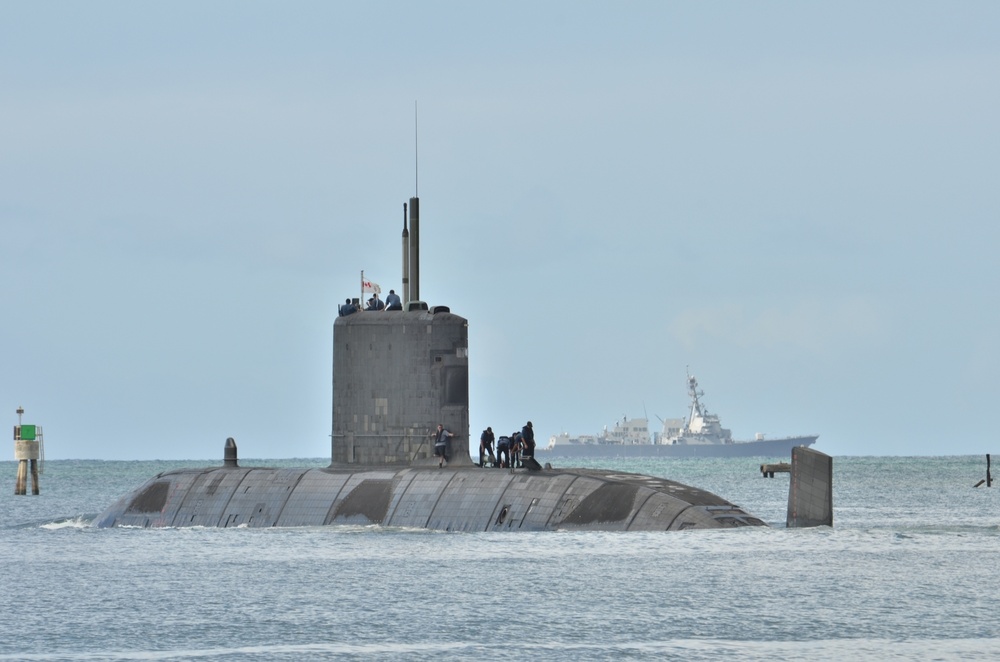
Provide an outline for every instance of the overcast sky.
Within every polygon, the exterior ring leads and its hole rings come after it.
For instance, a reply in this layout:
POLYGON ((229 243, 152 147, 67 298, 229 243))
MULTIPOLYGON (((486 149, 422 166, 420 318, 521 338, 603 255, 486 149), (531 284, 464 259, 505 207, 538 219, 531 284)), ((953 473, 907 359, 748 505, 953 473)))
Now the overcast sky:
POLYGON ((387 290, 399 287, 402 205, 420 186, 422 297, 469 319, 471 430, 512 431, 530 418, 541 441, 558 432, 595 433, 624 416, 679 417, 685 413, 687 367, 705 389, 704 403, 739 437, 820 434, 816 448, 832 455, 931 455, 1000 452, 1000 260, 1000 2, 683 3, 574 1, 537 3, 125 2, 0 2, 0 420, 41 424, 48 458, 221 459, 225 437, 235 436, 243 458, 329 457, 332 330, 338 300, 358 295, 360 270, 387 290), (419 106, 419 179, 415 176, 414 102, 419 106))

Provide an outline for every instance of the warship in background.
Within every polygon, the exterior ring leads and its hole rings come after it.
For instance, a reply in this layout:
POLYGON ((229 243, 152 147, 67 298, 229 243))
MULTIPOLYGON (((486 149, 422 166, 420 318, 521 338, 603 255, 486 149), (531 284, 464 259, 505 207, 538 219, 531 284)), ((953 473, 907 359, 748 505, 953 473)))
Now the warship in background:
POLYGON ((605 429, 601 434, 572 437, 567 433, 551 436, 547 446, 538 448, 539 457, 593 458, 618 457, 715 458, 744 457, 787 457, 793 448, 801 446, 809 447, 817 441, 818 435, 799 436, 768 439, 759 433, 753 441, 734 440, 729 429, 723 428, 717 415, 709 412, 700 400, 704 393, 700 390, 696 378, 688 373, 688 390, 692 401, 687 419, 661 419, 663 426, 662 432, 651 436, 646 418, 632 419, 624 418, 611 429, 605 429))

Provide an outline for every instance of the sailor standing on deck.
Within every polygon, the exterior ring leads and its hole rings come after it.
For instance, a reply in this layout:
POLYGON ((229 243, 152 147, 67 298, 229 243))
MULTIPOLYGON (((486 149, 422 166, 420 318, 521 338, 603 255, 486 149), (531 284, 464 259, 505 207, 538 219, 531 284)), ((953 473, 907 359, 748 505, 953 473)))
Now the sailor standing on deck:
POLYGON ((533 457, 535 445, 533 429, 531 421, 527 421, 526 425, 521 429, 522 449, 522 457, 533 457))
POLYGON ((531 470, 538 470, 542 467, 534 460, 534 456, 535 445, 533 429, 531 421, 528 421, 521 431, 521 464, 531 470))
POLYGON ((452 437, 453 433, 445 429, 442 424, 438 424, 435 438, 434 455, 435 457, 439 457, 439 467, 442 467, 444 463, 448 461, 447 450, 448 438, 452 437))

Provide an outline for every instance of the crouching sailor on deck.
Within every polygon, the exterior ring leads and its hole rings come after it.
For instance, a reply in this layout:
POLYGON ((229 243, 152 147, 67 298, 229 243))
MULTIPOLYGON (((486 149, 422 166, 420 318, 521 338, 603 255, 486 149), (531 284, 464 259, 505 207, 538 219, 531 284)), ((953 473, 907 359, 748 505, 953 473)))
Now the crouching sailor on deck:
POLYGON ((486 458, 488 454, 490 464, 496 467, 497 463, 493 448, 495 437, 491 427, 487 427, 481 435, 479 454, 479 466, 482 467, 486 465, 486 458))
POLYGON ((497 466, 501 468, 508 468, 510 465, 510 461, 511 437, 504 435, 497 440, 497 466))

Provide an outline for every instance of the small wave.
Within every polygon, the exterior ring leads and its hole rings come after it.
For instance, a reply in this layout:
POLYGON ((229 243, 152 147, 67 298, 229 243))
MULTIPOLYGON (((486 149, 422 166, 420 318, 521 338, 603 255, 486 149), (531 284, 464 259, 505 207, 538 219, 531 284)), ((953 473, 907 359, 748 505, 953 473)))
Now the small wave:
POLYGON ((91 528, 99 514, 82 514, 73 516, 54 519, 48 518, 15 524, 5 528, 16 529, 35 529, 40 528, 48 530, 73 529, 84 529, 91 528))
POLYGON ((955 535, 961 536, 966 535, 995 535, 1000 534, 1000 525, 992 524, 987 525, 969 524, 959 524, 922 525, 905 527, 899 529, 897 536, 913 537, 917 534, 932 535, 944 535, 948 536, 955 535))
POLYGON ((51 530, 68 529, 79 529, 90 528, 97 517, 97 514, 91 514, 87 515, 78 515, 74 517, 58 519, 41 524, 41 528, 51 530))
MULTIPOLYGON (((379 524, 330 524, 321 526, 309 527, 314 530, 340 535, 373 534, 417 534, 424 535, 447 534, 452 532, 407 526, 386 526, 379 524)), ((286 531, 292 527, 285 527, 286 531)))

